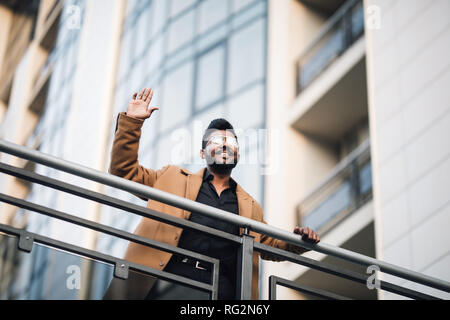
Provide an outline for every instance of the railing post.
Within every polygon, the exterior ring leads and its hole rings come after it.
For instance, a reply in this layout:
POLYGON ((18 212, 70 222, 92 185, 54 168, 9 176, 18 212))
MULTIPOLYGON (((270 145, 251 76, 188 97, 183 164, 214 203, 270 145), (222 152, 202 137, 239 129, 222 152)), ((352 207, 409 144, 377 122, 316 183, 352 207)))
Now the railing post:
POLYGON ((351 46, 353 40, 352 37, 352 21, 351 8, 349 8, 349 11, 344 12, 342 19, 343 24, 344 40, 344 49, 342 50, 345 50, 351 46))
POLYGON ((269 277, 269 300, 276 300, 276 288, 277 284, 276 277, 272 275, 270 276, 269 277))
POLYGON ((242 236, 242 243, 239 250, 238 259, 238 266, 239 270, 238 275, 239 278, 237 282, 238 284, 237 292, 240 300, 251 300, 252 296, 252 279, 253 257, 253 249, 254 237, 249 234, 248 228, 245 228, 244 232, 242 236))
POLYGON ((360 190, 361 189, 360 182, 360 169, 358 164, 357 159, 354 159, 351 164, 350 170, 351 170, 350 176, 351 194, 351 202, 355 209, 359 207, 360 197, 361 199, 360 190))

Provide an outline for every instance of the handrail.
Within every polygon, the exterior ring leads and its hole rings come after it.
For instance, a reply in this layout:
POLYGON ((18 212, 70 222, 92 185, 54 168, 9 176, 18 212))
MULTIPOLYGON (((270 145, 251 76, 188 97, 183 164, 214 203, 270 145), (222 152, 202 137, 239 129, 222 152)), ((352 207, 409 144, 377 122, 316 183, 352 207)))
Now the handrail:
POLYGON ((340 295, 325 291, 326 290, 317 289, 309 287, 310 286, 301 285, 293 281, 288 280, 280 277, 274 276, 269 276, 269 300, 276 300, 276 286, 279 285, 301 292, 307 294, 315 296, 319 298, 330 300, 353 300, 353 299, 340 295))
MULTIPOLYGON (((40 184, 44 186, 106 205, 151 219, 186 229, 193 230, 214 237, 218 237, 243 245, 243 250, 247 250, 246 259, 242 265, 247 266, 242 269, 240 283, 241 287, 250 287, 252 246, 254 250, 272 257, 279 258, 314 269, 360 283, 365 284, 367 280, 366 275, 361 274, 311 259, 283 250, 258 243, 253 243, 253 238, 246 236, 240 237, 186 220, 168 215, 96 192, 16 167, 0 163, 0 172, 30 182, 40 184)), ((75 224, 118 237, 167 251, 196 258, 214 264, 212 299, 217 299, 217 292, 218 262, 192 252, 187 252, 182 249, 137 236, 106 226, 79 218, 75 216, 44 207, 27 201, 2 194, 0 194, 0 201, 11 205, 66 221, 75 224)), ((425 294, 383 281, 379 281, 380 289, 415 299, 423 299, 432 300, 436 298, 425 294)), ((119 269, 116 264, 115 275, 124 279, 127 268, 127 263, 122 263, 119 269)), ((18 247, 25 251, 30 251, 32 243, 24 241, 22 236, 22 245, 18 247)), ((243 293, 242 298, 251 299, 243 293)))
MULTIPOLYGON (((351 270, 345 269, 342 267, 329 264, 322 261, 319 261, 276 248, 259 243, 255 243, 254 250, 261 253, 269 254, 274 257, 278 257, 291 262, 316 270, 340 277, 355 282, 362 284, 367 284, 368 276, 351 270)), ((414 299, 427 300, 434 300, 438 298, 410 289, 397 285, 381 280, 379 280, 379 289, 381 289, 393 293, 402 295, 402 296, 414 299)))
POLYGON ((67 183, 16 167, 5 164, 0 162, 0 172, 13 176, 19 179, 35 183, 57 190, 77 196, 121 210, 129 212, 150 219, 158 221, 181 228, 202 233, 206 235, 227 240, 239 244, 242 242, 241 238, 235 235, 209 227, 195 223, 191 221, 169 215, 138 205, 134 204, 106 195, 67 183))
POLYGON ((394 275, 405 279, 414 281, 443 291, 450 292, 450 283, 446 281, 429 276, 348 250, 321 242, 317 244, 311 244, 304 241, 297 235, 273 226, 237 215, 168 193, 134 182, 124 179, 65 160, 0 139, 0 151, 51 167, 81 177, 129 192, 142 197, 151 199, 186 210, 192 211, 230 223, 243 228, 247 228, 253 231, 277 238, 298 246, 314 251, 335 256, 346 260, 368 266, 375 265, 379 267, 380 271, 394 275))
POLYGON ((217 284, 210 285, 202 282, 190 279, 186 277, 177 275, 164 271, 151 268, 147 266, 120 259, 113 256, 60 241, 10 226, 11 225, 0 224, 0 232, 10 235, 15 236, 19 238, 19 249, 27 252, 31 251, 32 246, 34 242, 50 247, 65 251, 109 264, 114 265, 115 267, 114 273, 116 277, 123 278, 123 279, 127 278, 130 270, 136 272, 142 273, 153 276, 165 280, 174 281, 178 283, 205 291, 212 291, 214 295, 217 291, 216 288, 217 284))

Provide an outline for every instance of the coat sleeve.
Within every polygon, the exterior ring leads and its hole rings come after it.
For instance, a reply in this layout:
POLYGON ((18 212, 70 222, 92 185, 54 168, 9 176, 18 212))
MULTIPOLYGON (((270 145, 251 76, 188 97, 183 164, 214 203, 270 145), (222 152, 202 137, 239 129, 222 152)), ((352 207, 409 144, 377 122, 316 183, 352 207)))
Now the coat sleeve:
MULTIPOLYGON (((307 249, 297 246, 291 244, 282 240, 270 237, 261 233, 260 238, 260 243, 274 247, 280 249, 285 250, 299 254, 302 254, 308 251, 307 249)), ((255 201, 256 207, 255 205, 256 211, 255 215, 260 222, 267 223, 263 218, 263 211, 260 205, 255 201)), ((285 260, 280 258, 269 254, 262 253, 261 258, 265 260, 276 261, 283 261, 285 260)))
POLYGON ((118 114, 110 160, 109 173, 120 177, 152 187, 157 179, 170 167, 166 166, 158 170, 149 169, 140 165, 138 161, 139 142, 141 135, 141 129, 144 122, 143 120, 138 119, 127 116, 124 112, 118 114))

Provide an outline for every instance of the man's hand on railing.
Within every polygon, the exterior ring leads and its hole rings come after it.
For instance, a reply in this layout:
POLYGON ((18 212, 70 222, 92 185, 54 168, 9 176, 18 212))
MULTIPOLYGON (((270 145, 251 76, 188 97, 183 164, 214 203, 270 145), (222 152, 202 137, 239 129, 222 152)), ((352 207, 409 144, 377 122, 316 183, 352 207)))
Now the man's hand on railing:
MULTIPOLYGON (((300 227, 296 226, 293 232, 302 236, 302 240, 308 242, 316 244, 321 241, 320 240, 320 236, 313 230, 307 227, 300 227)), ((306 252, 310 250, 297 246, 292 246, 291 250, 295 252, 296 253, 301 254, 306 252)))
POLYGON ((149 88, 144 88, 138 96, 137 92, 133 94, 132 99, 129 103, 127 109, 126 114, 128 116, 142 120, 148 119, 155 110, 159 110, 159 107, 149 107, 149 105, 153 96, 153 89, 149 88))

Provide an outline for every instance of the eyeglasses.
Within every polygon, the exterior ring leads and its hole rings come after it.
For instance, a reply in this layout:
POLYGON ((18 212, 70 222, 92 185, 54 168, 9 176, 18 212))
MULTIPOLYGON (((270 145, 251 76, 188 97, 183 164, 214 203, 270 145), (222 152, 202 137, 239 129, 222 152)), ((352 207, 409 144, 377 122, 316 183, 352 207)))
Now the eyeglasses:
POLYGON ((215 135, 209 139, 207 144, 212 144, 218 146, 225 144, 225 141, 229 147, 234 147, 238 148, 238 143, 236 138, 234 137, 222 135, 215 135))

